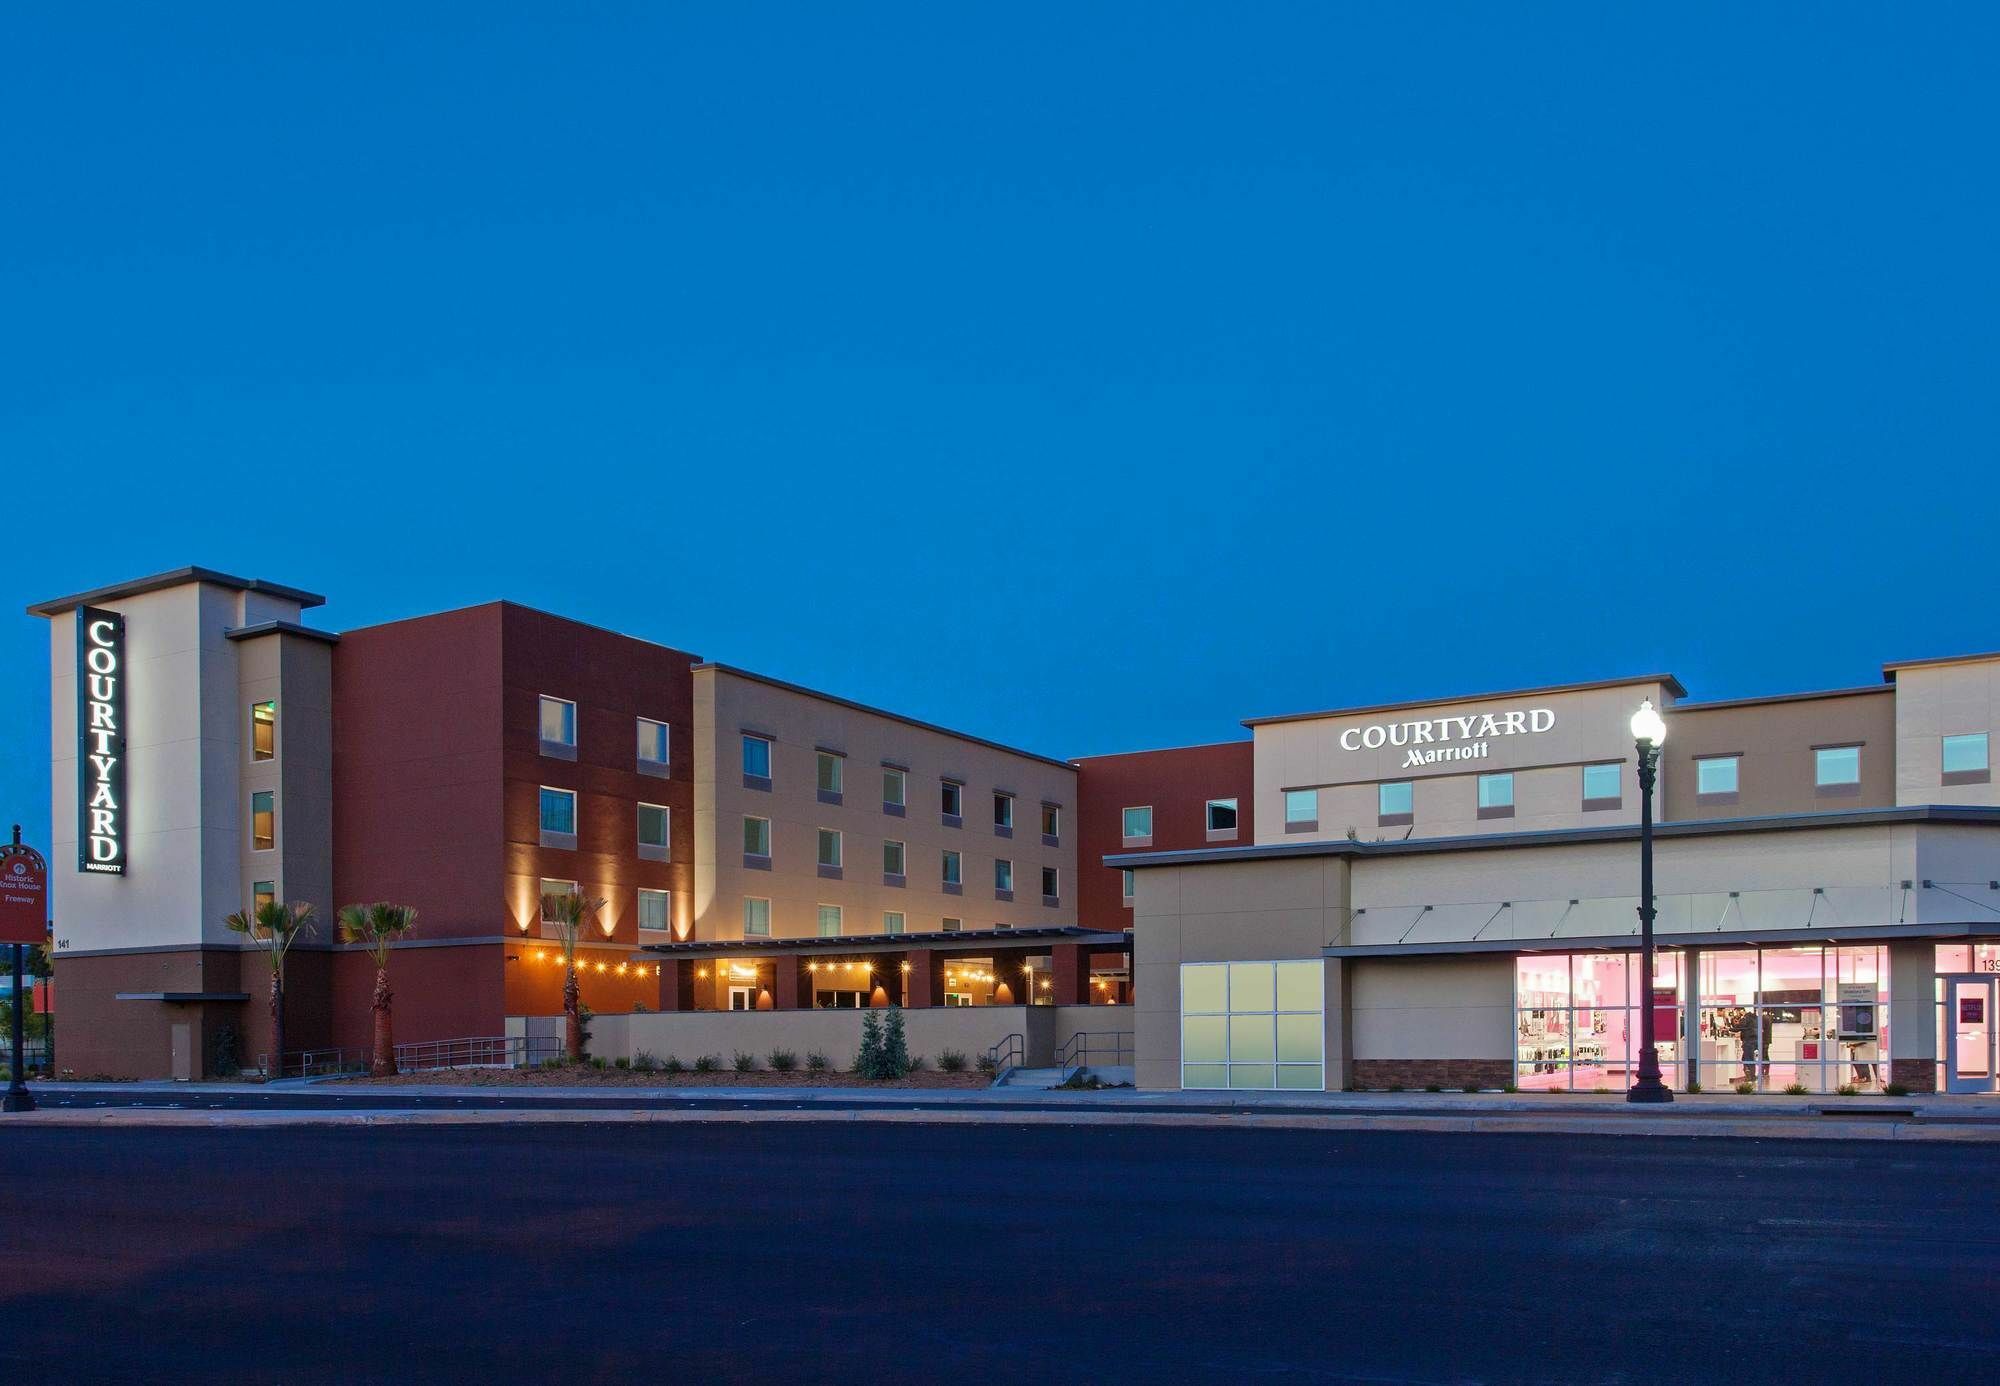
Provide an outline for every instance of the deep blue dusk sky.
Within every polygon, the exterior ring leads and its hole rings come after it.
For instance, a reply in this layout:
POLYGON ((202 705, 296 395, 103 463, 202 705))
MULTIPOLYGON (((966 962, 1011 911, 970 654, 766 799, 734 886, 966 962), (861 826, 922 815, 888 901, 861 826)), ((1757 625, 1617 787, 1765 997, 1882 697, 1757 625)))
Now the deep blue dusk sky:
POLYGON ((7 156, 0 233, 0 460, 8 471, 0 808, 47 842, 47 644, 25 602, 193 562, 327 592, 315 622, 339 629, 504 596, 1060 756, 1230 737, 1244 715, 1670 669, 1700 698, 1872 682, 1882 660, 1997 647, 1995 486, 2000 436, 1999 12, 1990 6, 1001 6, 503 6, 44 6, 0 19, 0 122, 7 156))

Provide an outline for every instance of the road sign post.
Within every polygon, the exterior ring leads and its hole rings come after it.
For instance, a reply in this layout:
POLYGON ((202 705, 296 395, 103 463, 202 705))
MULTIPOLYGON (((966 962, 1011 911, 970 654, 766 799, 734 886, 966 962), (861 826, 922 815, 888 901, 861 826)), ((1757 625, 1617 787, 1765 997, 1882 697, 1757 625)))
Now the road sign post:
POLYGON ((22 843, 19 824, 13 826, 11 843, 0 846, 0 942, 12 945, 12 992, 10 998, 11 1078, 0 1111, 11 1113, 35 1110, 35 1102, 25 1083, 25 955, 28 947, 47 940, 47 864, 39 852, 22 843))

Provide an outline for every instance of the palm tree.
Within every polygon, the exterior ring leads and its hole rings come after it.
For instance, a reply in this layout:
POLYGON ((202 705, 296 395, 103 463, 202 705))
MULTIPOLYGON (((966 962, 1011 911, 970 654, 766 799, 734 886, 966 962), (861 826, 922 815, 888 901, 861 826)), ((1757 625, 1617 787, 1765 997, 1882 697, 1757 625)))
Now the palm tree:
POLYGON ((373 998, 373 1050, 369 1073, 375 1077, 393 1076, 397 1071, 391 1014, 392 995, 388 980, 388 959, 393 944, 414 929, 417 913, 413 907, 382 903, 343 906, 338 913, 339 936, 345 944, 362 944, 375 961, 377 969, 373 998))
POLYGON ((572 1063, 582 1059, 582 1040, 577 963, 579 942, 585 925, 594 921, 605 900, 576 893, 556 893, 543 898, 543 919, 556 927, 565 962, 563 1005, 565 1021, 564 1047, 566 1056, 572 1063))
POLYGON ((224 923, 230 930, 243 934, 266 952, 271 970, 272 1062, 265 1066, 265 1079, 269 1082, 274 1072, 282 1077, 284 1048, 283 986, 285 959, 290 948, 300 937, 309 935, 315 931, 315 911, 310 903, 286 904, 269 900, 252 911, 240 911, 227 916, 224 923))

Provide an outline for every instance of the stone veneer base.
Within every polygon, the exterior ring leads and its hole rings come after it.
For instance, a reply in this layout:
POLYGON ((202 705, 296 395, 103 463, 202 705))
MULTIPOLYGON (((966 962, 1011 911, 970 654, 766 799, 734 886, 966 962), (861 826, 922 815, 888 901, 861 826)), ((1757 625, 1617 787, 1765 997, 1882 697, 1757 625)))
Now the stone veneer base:
POLYGON ((1357 1059, 1353 1061, 1353 1086, 1358 1089, 1402 1088, 1421 1089, 1434 1085, 1447 1089, 1461 1089, 1474 1085, 1483 1089, 1501 1089, 1514 1080, 1514 1065, 1507 1059, 1441 1059, 1419 1060, 1387 1059, 1357 1059))

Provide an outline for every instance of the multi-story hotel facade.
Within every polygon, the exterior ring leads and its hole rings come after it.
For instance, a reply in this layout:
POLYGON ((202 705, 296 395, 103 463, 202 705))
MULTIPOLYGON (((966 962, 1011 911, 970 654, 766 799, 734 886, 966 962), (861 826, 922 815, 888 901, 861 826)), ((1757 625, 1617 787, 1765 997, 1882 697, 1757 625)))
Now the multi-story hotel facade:
POLYGON ((859 1007, 902 1004, 919 1044, 976 1052, 1011 1041, 1022 1058, 1084 1053, 1149 1087, 1621 1089, 1631 1078, 1642 1006, 1653 1007, 1670 1082, 1709 1088, 1992 1091, 2000 964, 2000 805, 1990 773, 2000 655, 1891 663, 1875 685, 1768 698, 1699 703, 1666 674, 1260 719, 1215 744, 1062 761, 505 602, 335 633, 307 623, 320 597, 282 584, 188 569, 33 605, 51 626, 54 957, 65 1000, 57 1062, 77 1074, 196 1077, 231 1049, 252 1065, 269 1049, 263 962, 222 919, 268 898, 314 905, 322 930, 294 951, 288 977, 287 1050, 365 1047, 373 961, 329 934, 338 904, 385 899, 417 907, 420 927, 392 961, 398 1039, 420 1042, 517 1034, 559 1011, 561 968, 541 902, 569 890, 603 901, 582 959, 600 1054, 839 1049, 859 1007), (1668 729, 1656 794, 1660 960, 1649 980, 1636 964, 1639 802, 1629 718, 1643 700, 1664 710, 1668 729))

